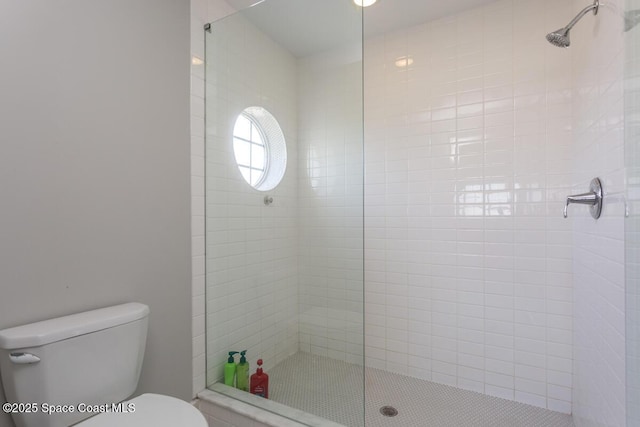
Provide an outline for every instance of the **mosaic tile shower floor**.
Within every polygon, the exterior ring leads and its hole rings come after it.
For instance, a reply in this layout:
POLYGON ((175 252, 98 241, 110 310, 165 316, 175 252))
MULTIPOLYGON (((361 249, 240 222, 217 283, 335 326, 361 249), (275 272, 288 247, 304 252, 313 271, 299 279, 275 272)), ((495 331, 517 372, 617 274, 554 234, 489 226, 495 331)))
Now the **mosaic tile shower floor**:
POLYGON ((275 401, 350 427, 463 427, 573 427, 572 418, 567 415, 519 403, 375 369, 366 369, 366 411, 363 419, 363 373, 361 367, 327 358, 299 352, 270 370, 270 398, 275 401), (390 405, 399 410, 396 417, 385 417, 380 412, 380 407, 390 405))

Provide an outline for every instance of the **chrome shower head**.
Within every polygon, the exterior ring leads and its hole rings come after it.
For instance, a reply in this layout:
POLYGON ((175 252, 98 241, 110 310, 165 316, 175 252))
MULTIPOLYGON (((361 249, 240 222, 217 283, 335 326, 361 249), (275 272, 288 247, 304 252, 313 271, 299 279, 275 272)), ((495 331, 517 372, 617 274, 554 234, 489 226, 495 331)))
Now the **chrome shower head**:
POLYGON ((547 41, 555 46, 563 48, 568 48, 570 45, 570 30, 565 27, 548 34, 546 37, 547 41))
POLYGON ((568 25, 551 33, 547 34, 546 38, 548 42, 552 44, 557 47, 566 48, 570 46, 570 31, 581 18, 591 10, 595 16, 598 12, 598 10, 600 5, 599 0, 594 0, 593 4, 585 8, 573 19, 572 19, 568 25))

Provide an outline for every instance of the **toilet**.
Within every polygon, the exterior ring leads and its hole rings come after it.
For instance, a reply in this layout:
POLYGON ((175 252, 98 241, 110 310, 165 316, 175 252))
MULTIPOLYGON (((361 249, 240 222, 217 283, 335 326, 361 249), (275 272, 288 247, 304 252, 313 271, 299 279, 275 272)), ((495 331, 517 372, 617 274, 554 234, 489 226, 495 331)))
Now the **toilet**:
POLYGON ((136 390, 141 370, 146 343, 149 307, 139 303, 127 303, 6 329, 0 331, 0 373, 7 403, 22 404, 20 412, 10 413, 17 427, 67 427, 73 425, 79 427, 206 427, 207 423, 203 415, 189 403, 172 397, 148 393, 126 401, 136 390))

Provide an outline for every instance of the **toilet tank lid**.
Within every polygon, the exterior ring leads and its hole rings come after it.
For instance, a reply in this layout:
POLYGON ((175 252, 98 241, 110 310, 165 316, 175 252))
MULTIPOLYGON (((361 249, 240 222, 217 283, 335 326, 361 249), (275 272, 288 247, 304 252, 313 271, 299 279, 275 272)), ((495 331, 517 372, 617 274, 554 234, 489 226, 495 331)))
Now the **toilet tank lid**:
POLYGON ((127 303, 119 305, 103 308, 24 325, 6 329, 0 331, 0 349, 11 350, 32 347, 36 347, 109 328, 128 323, 147 317, 149 313, 149 306, 138 303, 127 303))

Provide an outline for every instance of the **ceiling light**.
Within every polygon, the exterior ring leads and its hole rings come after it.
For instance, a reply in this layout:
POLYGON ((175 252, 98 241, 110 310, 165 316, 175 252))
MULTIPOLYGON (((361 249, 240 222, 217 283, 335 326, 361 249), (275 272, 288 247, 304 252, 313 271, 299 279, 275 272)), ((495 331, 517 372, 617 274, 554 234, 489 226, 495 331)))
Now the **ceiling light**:
POLYGON ((354 2, 357 6, 366 7, 373 5, 378 0, 353 0, 354 2))
POLYGON ((406 68, 411 65, 412 65, 414 61, 412 57, 410 56, 404 56, 397 58, 395 61, 395 66, 399 68, 406 68))

